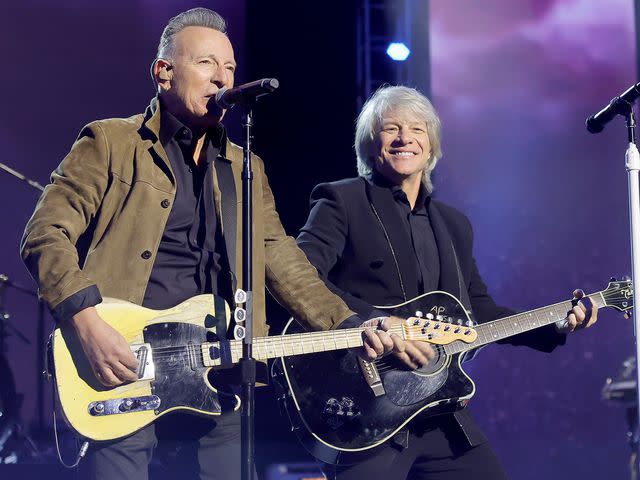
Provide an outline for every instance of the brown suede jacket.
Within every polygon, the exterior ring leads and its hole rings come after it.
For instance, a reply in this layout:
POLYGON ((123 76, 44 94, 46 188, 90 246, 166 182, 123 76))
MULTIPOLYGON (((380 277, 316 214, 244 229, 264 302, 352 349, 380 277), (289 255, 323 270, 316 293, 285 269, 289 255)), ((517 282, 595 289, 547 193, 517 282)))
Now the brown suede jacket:
MULTIPOLYGON (((126 119, 109 119, 94 122, 84 127, 69 153, 55 171, 26 227, 21 247, 23 259, 38 284, 40 295, 52 309, 71 296, 88 287, 97 286, 101 295, 141 304, 176 191, 171 165, 159 140, 160 112, 158 100, 154 98, 146 112, 126 119)), ((279 219, 261 158, 253 156, 253 250, 254 336, 266 336, 268 332, 265 316, 265 284, 276 300, 310 329, 332 329, 353 314, 341 299, 328 290, 293 239, 286 234, 279 219)), ((232 205, 226 205, 214 169, 213 180, 217 220, 222 227, 232 270, 242 286, 242 233, 241 228, 242 198, 241 189, 242 149, 228 141, 216 161, 230 162, 236 194, 232 205)))

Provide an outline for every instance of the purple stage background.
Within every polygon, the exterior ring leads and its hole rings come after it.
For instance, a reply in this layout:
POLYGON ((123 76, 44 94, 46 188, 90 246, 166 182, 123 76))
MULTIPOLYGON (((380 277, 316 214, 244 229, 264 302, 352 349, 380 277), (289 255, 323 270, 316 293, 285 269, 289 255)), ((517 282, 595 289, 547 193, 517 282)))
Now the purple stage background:
MULTIPOLYGON (((636 80, 632 0, 517 0, 431 0, 431 40, 433 100, 443 119, 444 156, 436 172, 436 196, 470 215, 476 233, 475 253, 482 274, 498 302, 524 310, 567 299, 573 289, 602 290, 610 276, 630 274, 626 175, 623 158, 626 138, 622 120, 616 120, 599 136, 587 134, 583 120, 636 80)), ((164 22, 176 12, 199 4, 215 8, 228 18, 240 66, 238 83, 246 76, 245 2, 123 1, 101 2, 74 0, 61 5, 45 0, 30 0, 0 7, 6 26, 0 30, 4 67, 2 83, 5 94, 0 121, 0 161, 43 183, 69 148, 81 127, 92 119, 137 114, 154 94, 148 72, 164 22)), ((577 478, 584 480, 627 477, 624 408, 607 405, 600 397, 605 378, 617 374, 623 360, 633 353, 633 327, 618 314, 602 311, 597 327, 570 337, 567 345, 548 355, 509 346, 488 347, 469 369, 478 389, 471 406, 512 478, 519 480, 577 478)), ((7 341, 8 355, 19 393, 25 396, 21 415, 28 426, 37 421, 36 305, 29 297, 9 289, 5 307, 13 314, 9 323, 32 342, 26 345, 14 334, 7 341)), ((39 194, 0 171, 1 214, 0 271, 21 285, 33 285, 19 259, 18 242, 39 194)), ((349 143, 327 147, 341 153, 326 160, 327 172, 338 172, 354 157, 349 143)), ((286 203, 308 201, 280 187, 274 189, 285 223, 289 222, 286 203)), ((297 152, 283 149, 279 170, 294 171, 297 152)), ((331 89, 356 80, 330 71, 331 89)), ((318 61, 318 75, 331 68, 331 55, 318 61)), ((353 124, 353 105, 343 107, 348 129, 353 124)), ((44 420, 50 426, 50 391, 47 387, 44 420)), ((292 19, 279 18, 273 24, 283 30, 292 19)), ((263 56, 281 56, 287 52, 265 50, 263 56)), ((305 114, 312 119, 315 106, 310 101, 305 114)), ((321 36, 303 41, 324 42, 321 36)), ((301 81, 310 72, 300 72, 301 81)), ((238 125, 231 117, 227 125, 238 125)))
MULTIPOLYGON (((445 2, 431 1, 431 41, 433 98, 443 120, 444 156, 437 170, 437 195, 469 214, 475 229, 475 251, 479 268, 497 301, 524 310, 565 300, 575 287, 591 291, 603 289, 609 277, 630 274, 627 184, 624 162, 626 135, 623 119, 615 120, 598 137, 587 133, 583 120, 636 80, 633 4, 630 0, 595 2, 588 0, 484 0, 452 0, 445 2)), ((498 345, 484 351, 471 368, 477 384, 477 396, 471 406, 513 479, 556 478, 624 478, 628 448, 625 437, 624 409, 609 406, 600 397, 605 378, 617 373, 623 360, 634 351, 632 323, 610 311, 601 311, 597 327, 570 337, 566 346, 548 355, 526 349, 498 345)))

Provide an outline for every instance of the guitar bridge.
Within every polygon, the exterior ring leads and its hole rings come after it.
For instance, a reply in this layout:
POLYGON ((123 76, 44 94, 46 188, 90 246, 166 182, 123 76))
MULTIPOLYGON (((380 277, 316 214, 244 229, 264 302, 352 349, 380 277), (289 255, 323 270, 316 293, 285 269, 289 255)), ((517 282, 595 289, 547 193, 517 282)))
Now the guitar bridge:
POLYGON ((136 373, 138 377, 138 380, 155 380, 155 368, 153 360, 151 345, 147 343, 143 344, 138 344, 129 346, 136 357, 139 363, 136 373))
POLYGON ((365 380, 373 392, 376 397, 383 395, 386 393, 377 369, 376 365, 372 362, 368 362, 364 360, 359 357, 357 357, 362 372, 365 380))

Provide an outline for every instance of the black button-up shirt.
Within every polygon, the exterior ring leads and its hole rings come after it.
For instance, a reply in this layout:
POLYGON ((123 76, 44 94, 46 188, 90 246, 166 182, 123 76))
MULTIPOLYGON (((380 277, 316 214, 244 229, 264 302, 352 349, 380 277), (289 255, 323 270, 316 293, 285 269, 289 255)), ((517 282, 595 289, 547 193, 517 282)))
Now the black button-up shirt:
POLYGON ((174 115, 163 109, 161 115, 160 140, 168 156, 176 182, 176 195, 172 205, 168 198, 161 203, 163 208, 172 208, 160 243, 143 301, 145 307, 156 309, 169 308, 195 295, 205 293, 218 293, 218 276, 222 270, 223 260, 221 253, 222 239, 216 217, 213 190, 213 174, 214 162, 227 138, 223 126, 207 131, 198 166, 193 159, 193 151, 197 140, 190 129, 180 122, 174 115))
POLYGON ((414 257, 417 263, 419 272, 418 281, 418 292, 422 294, 438 289, 440 276, 440 267, 438 249, 428 213, 428 207, 430 200, 425 188, 422 184, 413 210, 405 193, 399 186, 392 186, 391 188, 398 212, 406 231, 412 242, 414 257))

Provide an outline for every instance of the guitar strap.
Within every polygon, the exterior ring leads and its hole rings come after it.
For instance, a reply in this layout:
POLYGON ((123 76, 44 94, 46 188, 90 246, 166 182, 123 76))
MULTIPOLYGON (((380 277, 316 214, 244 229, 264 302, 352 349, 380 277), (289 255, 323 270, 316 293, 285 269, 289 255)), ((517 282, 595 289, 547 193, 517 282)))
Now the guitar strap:
MULTIPOLYGON (((472 314, 470 299, 464 280, 459 264, 458 257, 453 243, 451 240, 451 246, 454 258, 458 276, 458 283, 459 293, 458 297, 462 304, 469 314, 472 314)), ((482 347, 478 347, 462 354, 462 362, 468 362, 476 357, 482 347)))
MULTIPOLYGON (((220 208, 221 214, 223 245, 224 249, 223 254, 223 268, 228 268, 229 278, 229 283, 225 285, 218 284, 219 292, 217 293, 231 303, 233 302, 233 293, 236 289, 237 283, 235 272, 236 264, 237 206, 237 197, 232 167, 230 162, 225 158, 219 156, 214 163, 218 186, 221 194, 221 203, 220 208)), ((231 337, 235 326, 235 321, 232 315, 227 330, 229 336, 231 337)))

